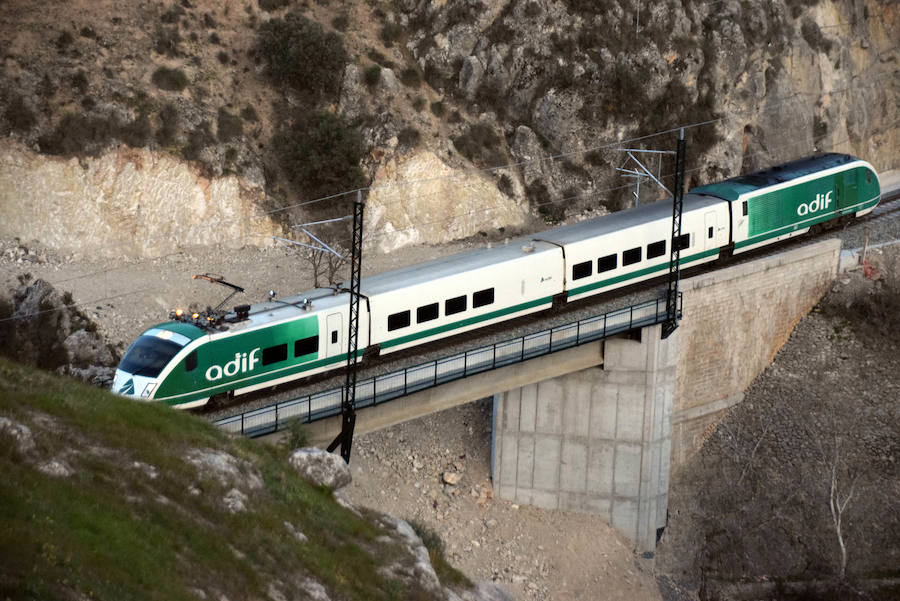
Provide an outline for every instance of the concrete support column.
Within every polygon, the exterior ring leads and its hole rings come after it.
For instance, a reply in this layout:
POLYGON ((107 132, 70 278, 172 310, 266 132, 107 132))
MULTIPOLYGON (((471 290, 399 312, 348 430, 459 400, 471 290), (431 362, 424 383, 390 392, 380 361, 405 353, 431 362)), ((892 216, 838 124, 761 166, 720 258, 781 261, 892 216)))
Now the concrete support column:
POLYGON ((587 512, 602 515, 642 551, 655 550, 657 529, 665 526, 671 441, 671 417, 675 387, 678 331, 666 340, 661 340, 660 325, 641 329, 640 340, 617 338, 606 340, 603 365, 552 378, 494 395, 494 453, 492 469, 494 492, 500 498, 546 508, 587 512))

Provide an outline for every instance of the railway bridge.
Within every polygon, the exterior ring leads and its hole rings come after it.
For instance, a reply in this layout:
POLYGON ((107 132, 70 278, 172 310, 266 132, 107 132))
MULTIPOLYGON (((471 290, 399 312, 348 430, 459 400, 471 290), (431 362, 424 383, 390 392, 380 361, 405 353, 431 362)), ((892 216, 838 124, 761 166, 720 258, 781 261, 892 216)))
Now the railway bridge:
MULTIPOLYGON (((361 381, 357 389, 357 434, 371 431, 474 400, 494 396, 492 479, 496 496, 542 507, 600 514, 644 551, 655 550, 658 529, 665 526, 669 476, 699 448, 727 409, 741 401, 742 393, 774 357, 797 323, 819 301, 838 271, 841 241, 833 238, 681 280, 683 318, 677 331, 665 341, 660 336, 666 301, 650 302, 361 381)), ((218 421, 219 425, 234 432, 277 438, 285 422, 299 418, 307 420, 311 442, 327 444, 340 429, 340 390, 330 390, 218 421)))

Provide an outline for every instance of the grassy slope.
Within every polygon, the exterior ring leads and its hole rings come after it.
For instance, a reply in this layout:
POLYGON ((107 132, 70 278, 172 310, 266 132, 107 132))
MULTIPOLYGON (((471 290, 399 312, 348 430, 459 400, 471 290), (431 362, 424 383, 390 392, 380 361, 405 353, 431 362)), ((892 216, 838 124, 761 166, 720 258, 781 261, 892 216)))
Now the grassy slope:
POLYGON ((428 598, 379 574, 378 568, 399 558, 401 551, 395 544, 375 541, 381 533, 377 526, 334 503, 329 491, 317 489, 295 475, 278 451, 226 436, 196 418, 156 405, 138 404, 49 374, 0 360, 0 415, 31 427, 35 449, 22 452, 7 431, 0 434, 0 599, 96 598, 121 600, 199 598, 191 589, 202 589, 209 598, 263 599, 272 582, 291 599, 306 576, 322 584, 335 599, 369 599, 428 598), (241 459, 245 475, 255 470, 266 484, 253 491, 240 483, 224 483, 184 459, 192 449, 216 449, 241 459), (221 499, 234 485, 248 493, 247 512, 234 515, 226 510, 221 499), (55 458, 71 467, 74 473, 65 477, 44 475, 36 466, 55 458), (301 544, 283 523, 288 521, 310 538, 301 544))

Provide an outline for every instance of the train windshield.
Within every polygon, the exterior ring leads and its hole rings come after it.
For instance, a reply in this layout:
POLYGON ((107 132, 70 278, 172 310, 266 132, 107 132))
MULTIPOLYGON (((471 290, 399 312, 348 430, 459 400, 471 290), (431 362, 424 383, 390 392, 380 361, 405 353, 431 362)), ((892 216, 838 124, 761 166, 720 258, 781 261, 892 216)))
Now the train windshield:
POLYGON ((120 364, 119 369, 137 376, 154 377, 158 376, 163 369, 178 352, 183 347, 171 341, 161 339, 155 336, 140 336, 127 351, 120 364))

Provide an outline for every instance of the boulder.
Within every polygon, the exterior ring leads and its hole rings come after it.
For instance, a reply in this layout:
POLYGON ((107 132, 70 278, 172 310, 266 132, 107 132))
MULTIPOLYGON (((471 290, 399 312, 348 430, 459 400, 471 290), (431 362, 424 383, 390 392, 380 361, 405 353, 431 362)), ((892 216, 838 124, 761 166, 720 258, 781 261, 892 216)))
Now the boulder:
POLYGON ((293 451, 289 458, 289 462, 301 476, 318 486, 324 486, 332 490, 337 490, 349 484, 352 480, 349 467, 340 456, 315 448, 301 448, 293 451))

